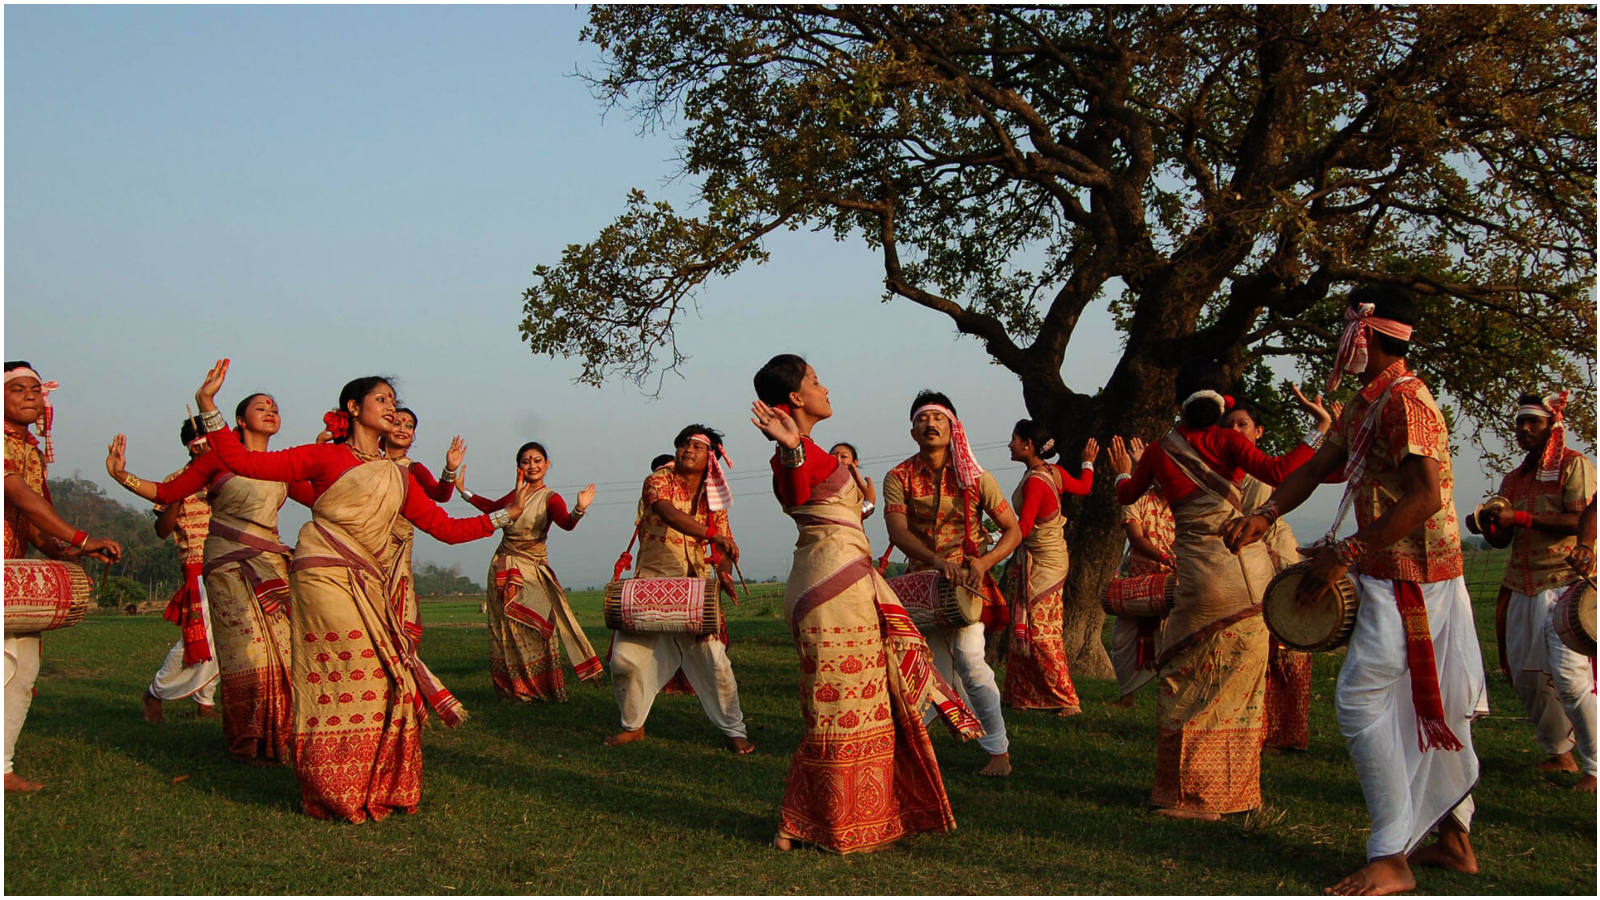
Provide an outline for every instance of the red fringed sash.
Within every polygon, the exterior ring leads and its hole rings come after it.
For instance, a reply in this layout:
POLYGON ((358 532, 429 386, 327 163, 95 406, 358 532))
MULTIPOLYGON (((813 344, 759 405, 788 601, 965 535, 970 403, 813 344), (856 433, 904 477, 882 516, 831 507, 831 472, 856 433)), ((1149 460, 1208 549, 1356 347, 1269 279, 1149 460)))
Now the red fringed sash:
POLYGON ((164 611, 164 619, 180 626, 184 648, 183 666, 188 667, 209 661, 213 658, 209 645, 204 616, 201 580, 202 562, 185 562, 183 580, 164 611))
POLYGON ((1414 710, 1418 721, 1419 747, 1423 752, 1432 749, 1458 751, 1464 748, 1446 721, 1439 684, 1429 621, 1424 599, 1417 582, 1395 580, 1393 584, 1398 608, 1405 630, 1414 710))

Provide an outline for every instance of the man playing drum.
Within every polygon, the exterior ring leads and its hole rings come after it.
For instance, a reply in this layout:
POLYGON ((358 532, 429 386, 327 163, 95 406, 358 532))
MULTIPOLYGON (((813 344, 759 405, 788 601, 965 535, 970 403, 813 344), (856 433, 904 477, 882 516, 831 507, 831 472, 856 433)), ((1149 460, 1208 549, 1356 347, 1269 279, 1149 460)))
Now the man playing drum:
MULTIPOLYGON (((697 423, 684 428, 674 441, 677 451, 672 467, 656 468, 644 483, 638 529, 639 553, 634 578, 709 577, 725 573, 738 558, 738 548, 729 531, 727 509, 731 494, 716 458, 723 446, 720 433, 697 423), (712 546, 710 562, 701 548, 705 542, 712 546)), ((641 739, 653 700, 681 668, 709 718, 726 735, 729 748, 742 755, 753 751, 739 704, 737 686, 726 651, 726 630, 721 634, 629 634, 615 631, 611 654, 613 688, 621 713, 622 730, 604 741, 611 747, 641 739)))
MULTIPOLYGON (((91 555, 113 562, 120 557, 120 546, 111 539, 93 538, 64 521, 52 506, 47 483, 47 464, 54 460, 50 431, 52 412, 46 395, 57 387, 56 382, 44 382, 28 362, 5 362, 4 434, 5 448, 4 554, 7 561, 25 558, 30 543, 52 559, 75 560, 91 555), (43 453, 29 428, 38 422, 44 441, 43 453)), ((40 668, 42 639, 38 633, 14 634, 8 631, 4 634, 4 785, 7 792, 38 791, 42 786, 13 773, 13 752, 32 700, 34 685, 40 668)))
POLYGON ((1006 603, 989 571, 1022 543, 1019 524, 993 476, 979 467, 949 399, 940 392, 922 391, 911 405, 911 434, 920 451, 891 470, 883 480, 885 519, 890 541, 908 557, 908 572, 935 568, 949 581, 963 583, 986 598, 982 619, 963 628, 925 634, 937 668, 948 682, 957 679, 985 733, 977 743, 991 757, 979 774, 994 777, 1008 776, 1012 770, 998 684, 985 656, 985 628, 1006 625, 1006 603), (986 554, 978 552, 984 514, 1001 526, 1002 536, 986 554))
POLYGON ((1596 494, 1594 465, 1586 456, 1565 446, 1564 414, 1566 391, 1546 398, 1526 394, 1518 400, 1514 421, 1516 444, 1527 453, 1521 465, 1505 475, 1499 493, 1512 503, 1509 508, 1491 507, 1480 516, 1485 538, 1494 546, 1512 548, 1497 604, 1496 632, 1500 665, 1521 698, 1539 743, 1549 757, 1538 769, 1582 773, 1575 790, 1596 790, 1596 713, 1593 661, 1568 647, 1557 634, 1551 612, 1560 596, 1580 578, 1565 558, 1576 549, 1580 515, 1596 494))
POLYGON ((1470 874, 1478 868, 1468 837, 1479 765, 1471 743, 1471 720, 1487 712, 1483 669, 1463 568, 1452 484, 1448 426, 1428 388, 1408 370, 1405 359, 1418 311, 1414 300, 1402 289, 1374 284, 1350 294, 1346 328, 1327 389, 1331 392, 1345 372, 1356 375, 1362 385, 1313 459, 1287 477, 1266 504, 1224 528, 1225 541, 1234 550, 1260 538, 1278 517, 1303 503, 1323 480, 1342 468, 1347 479, 1346 502, 1355 505, 1358 532, 1311 555, 1300 589, 1302 603, 1315 603, 1349 572, 1361 600, 1336 692, 1336 715, 1352 756, 1372 820, 1366 866, 1327 889, 1332 894, 1388 894, 1416 888, 1411 864, 1438 865, 1470 874), (1439 840, 1426 848, 1417 846, 1436 827, 1439 840))

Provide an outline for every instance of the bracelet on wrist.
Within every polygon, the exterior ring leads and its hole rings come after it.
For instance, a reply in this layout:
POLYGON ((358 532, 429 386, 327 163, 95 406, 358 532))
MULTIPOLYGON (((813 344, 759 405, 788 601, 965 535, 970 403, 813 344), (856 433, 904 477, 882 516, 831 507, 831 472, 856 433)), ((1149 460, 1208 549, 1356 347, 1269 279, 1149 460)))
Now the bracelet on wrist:
POLYGON ((1303 438, 1303 442, 1314 449, 1319 447, 1324 438, 1324 432, 1313 425, 1305 434, 1303 438))
POLYGON ((1533 523, 1532 516, 1528 511, 1518 511, 1513 514, 1513 524, 1525 528, 1532 527, 1533 523))
POLYGON ((1351 536, 1334 545, 1334 554, 1337 561, 1347 567, 1354 565, 1362 559, 1368 550, 1366 543, 1351 536))
POLYGON ((1132 477, 1131 473, 1122 472, 1116 474, 1114 481, 1115 484, 1119 484, 1124 480, 1132 477))
POLYGON ((493 528, 498 529, 506 527, 512 523, 512 518, 506 510, 502 509, 488 514, 490 522, 493 528))
POLYGON ((463 485, 458 484, 456 488, 457 492, 465 499, 470 501, 477 496, 463 485))
POLYGON ((1081 462, 1080 470, 1091 470, 1096 466, 1093 460, 1085 460, 1081 462))
POLYGON ((1276 522, 1280 517, 1280 512, 1278 506, 1273 500, 1270 499, 1265 502, 1251 511, 1250 515, 1257 516, 1267 519, 1269 527, 1276 522))
POLYGON ((78 530, 74 532, 70 545, 75 548, 81 550, 85 547, 89 539, 88 533, 82 530, 78 530))
POLYGON ((779 461, 786 468, 800 468, 805 462, 805 448, 803 443, 793 448, 786 447, 780 444, 778 450, 779 461))
POLYGON ((458 469, 445 468, 441 475, 441 482, 453 482, 456 480, 458 473, 458 469))
POLYGON ((219 410, 214 409, 200 413, 199 421, 206 433, 216 432, 226 430, 227 426, 225 419, 219 410))
POLYGON ((143 480, 130 473, 124 472, 118 479, 119 483, 127 489, 133 492, 137 493, 140 487, 144 484, 143 480))

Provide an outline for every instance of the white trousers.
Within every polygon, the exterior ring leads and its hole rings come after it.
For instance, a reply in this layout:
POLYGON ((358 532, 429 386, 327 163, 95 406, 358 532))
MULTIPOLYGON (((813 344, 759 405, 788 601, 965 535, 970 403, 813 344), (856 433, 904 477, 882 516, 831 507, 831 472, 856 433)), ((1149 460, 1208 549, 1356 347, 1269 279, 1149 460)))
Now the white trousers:
POLYGON ((4 635, 4 729, 3 736, 4 774, 12 774, 14 748, 33 698, 33 691, 40 668, 42 643, 39 633, 4 635))
MULTIPOLYGON (((993 671, 985 659, 985 634, 982 622, 976 622, 963 628, 931 632, 927 637, 936 668, 969 706, 985 731, 985 735, 977 740, 978 745, 990 755, 1007 753, 1009 746, 1001 705, 1001 696, 993 671)), ((937 717, 937 711, 931 705, 925 717, 925 725, 937 717)))
POLYGON ((1596 703, 1593 661, 1566 646, 1555 630, 1552 612, 1566 585, 1531 595, 1513 591, 1507 609, 1506 651, 1513 685, 1535 730, 1537 741, 1546 754, 1553 756, 1572 750, 1584 774, 1596 775, 1596 703))
POLYGON ((1372 822, 1368 860, 1410 852, 1447 814, 1469 829, 1474 806, 1469 794, 1478 779, 1479 763, 1471 742, 1471 720, 1488 712, 1483 665, 1464 578, 1419 585, 1425 601, 1446 722, 1463 746, 1462 751, 1421 750, 1412 694, 1404 625, 1397 607, 1392 581, 1360 576, 1355 578, 1361 603, 1337 686, 1335 705, 1338 721, 1354 762, 1372 822))
POLYGON ((641 635, 616 632, 611 653, 612 685, 620 709, 622 728, 631 731, 644 727, 655 697, 681 667, 708 717, 717 728, 730 737, 746 737, 747 731, 739 704, 737 686, 724 645, 717 638, 698 642, 693 635, 641 635))
POLYGON ((201 594, 201 606, 211 659, 190 667, 183 666, 184 641, 181 635, 170 650, 149 687, 149 693, 162 701, 173 701, 192 697, 198 705, 214 706, 220 673, 213 636, 208 600, 202 582, 199 587, 201 594))

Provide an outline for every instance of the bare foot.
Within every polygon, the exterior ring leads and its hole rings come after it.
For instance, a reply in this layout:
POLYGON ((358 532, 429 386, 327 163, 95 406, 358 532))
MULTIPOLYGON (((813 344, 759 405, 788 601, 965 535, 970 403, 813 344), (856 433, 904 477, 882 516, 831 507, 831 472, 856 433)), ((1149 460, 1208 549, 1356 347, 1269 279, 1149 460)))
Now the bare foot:
POLYGON ((1133 696, 1130 694, 1121 696, 1118 700, 1109 702, 1108 705, 1115 708, 1132 708, 1136 705, 1133 696))
POLYGON ((1158 815, 1178 819, 1186 819, 1211 822, 1220 821, 1222 817, 1219 813, 1171 808, 1158 808, 1154 810, 1158 815))
POLYGON ((1546 771, 1576 773, 1580 770, 1570 751, 1553 756, 1534 767, 1538 771, 1546 771))
POLYGON ((978 774, 987 777, 1005 777, 1011 774, 1012 768, 1008 752, 999 754, 991 754, 989 762, 978 774))
POLYGON ((603 740, 606 746, 617 746, 636 741, 642 739, 645 735, 645 731, 642 727, 635 730, 624 730, 603 740))
POLYGON ((1582 776, 1573 786, 1571 790, 1595 793, 1597 788, 1597 782, 1596 775, 1591 774, 1582 776))
POLYGON ((783 836, 781 832, 774 836, 771 846, 780 851, 788 851, 792 849, 793 845, 791 840, 783 836))
POLYGON ((1438 867, 1473 875, 1480 871, 1467 833, 1453 817, 1447 816, 1439 825, 1436 839, 1433 843, 1413 850, 1408 859, 1409 865, 1424 865, 1438 867))
POLYGON ((1359 870, 1323 891, 1326 895, 1362 895, 1367 896, 1386 895, 1414 890, 1417 885, 1404 856, 1397 855, 1373 860, 1359 870))
POLYGON ((755 745, 746 738, 742 736, 728 736, 727 741, 729 749, 740 755, 746 755, 755 752, 755 745))
POLYGON ((142 705, 144 718, 147 723, 158 724, 164 721, 163 705, 161 700, 157 698, 147 690, 143 698, 142 705))
POLYGON ((1060 708, 1056 714, 1058 717, 1065 718, 1081 714, 1081 708, 1066 707, 1067 708, 1060 708))
POLYGON ((218 718, 220 715, 214 704, 197 704, 197 710, 196 715, 200 718, 218 718))
POLYGON ((43 785, 29 781, 13 773, 6 773, 4 777, 4 790, 8 793, 16 792, 18 793, 41 791, 43 785))

